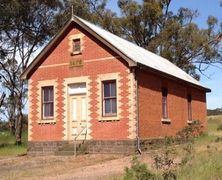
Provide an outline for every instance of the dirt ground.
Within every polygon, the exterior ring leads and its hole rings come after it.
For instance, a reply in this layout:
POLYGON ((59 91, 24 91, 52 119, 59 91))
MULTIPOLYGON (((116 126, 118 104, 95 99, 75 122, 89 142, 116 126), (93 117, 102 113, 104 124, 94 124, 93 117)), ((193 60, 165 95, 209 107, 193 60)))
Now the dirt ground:
MULTIPOLYGON (((37 179, 48 179, 52 180, 57 179, 103 179, 118 179, 124 172, 124 168, 128 166, 129 167, 133 156, 113 155, 103 155, 80 155, 76 157, 72 156, 53 156, 33 157, 29 156, 13 157, 0 157, 0 179, 37 179)), ((145 154, 140 156, 141 161, 146 162, 150 164, 152 161, 149 155, 145 154)))

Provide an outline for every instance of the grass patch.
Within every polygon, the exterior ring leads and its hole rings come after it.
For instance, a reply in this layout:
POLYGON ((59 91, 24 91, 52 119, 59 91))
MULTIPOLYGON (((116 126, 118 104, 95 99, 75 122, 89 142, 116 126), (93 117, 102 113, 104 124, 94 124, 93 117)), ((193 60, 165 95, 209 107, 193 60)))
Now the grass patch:
POLYGON ((212 116, 208 117, 208 132, 203 134, 197 138, 194 139, 194 148, 195 152, 194 152, 192 161, 189 163, 181 167, 177 170, 177 175, 178 179, 184 180, 191 179, 200 180, 217 179, 221 179, 222 175, 222 158, 221 154, 222 150, 222 131, 218 131, 218 127, 222 124, 222 115, 217 115, 219 116, 212 116))
MULTIPOLYGON (((161 165, 159 166, 153 166, 155 168, 141 170, 142 172, 138 171, 136 175, 143 175, 148 172, 153 175, 154 179, 174 179, 185 180, 189 179, 198 180, 222 179, 222 154, 221 156, 222 148, 222 130, 218 130, 222 125, 222 116, 220 115, 218 116, 214 116, 208 117, 208 131, 197 137, 189 139, 178 145, 169 144, 168 146, 164 147, 164 146, 156 152, 158 154, 153 156, 154 161, 154 165, 158 163, 161 165)), ((180 134, 182 138, 186 138, 188 136, 193 134, 191 128, 185 128, 180 134)), ((135 169, 131 168, 127 173, 125 170, 125 175, 132 175, 131 171, 135 169)), ((142 179, 135 176, 137 180, 142 179)))
POLYGON ((185 180, 189 179, 202 180, 217 179, 221 179, 222 171, 222 158, 221 153, 215 150, 210 150, 207 154, 207 152, 199 154, 200 155, 195 155, 194 158, 191 163, 181 167, 177 172, 177 175, 178 179, 185 180))
POLYGON ((6 156, 19 155, 23 154, 27 152, 27 131, 24 131, 22 135, 22 145, 15 145, 15 137, 11 135, 9 131, 3 131, 1 132, 0 133, 0 156, 6 156))
POLYGON ((216 132, 218 127, 221 125, 222 125, 222 115, 217 115, 219 116, 209 116, 208 119, 208 130, 209 134, 211 132, 216 132))

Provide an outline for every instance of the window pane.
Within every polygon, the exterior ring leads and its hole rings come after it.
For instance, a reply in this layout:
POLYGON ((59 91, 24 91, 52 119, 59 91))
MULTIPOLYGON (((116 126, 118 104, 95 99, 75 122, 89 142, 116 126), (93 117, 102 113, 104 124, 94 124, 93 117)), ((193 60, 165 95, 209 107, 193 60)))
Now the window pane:
POLYGON ((45 117, 52 117, 53 115, 53 103, 48 103, 44 104, 43 108, 44 116, 45 117))
POLYGON ((111 100, 109 99, 105 100, 104 99, 105 107, 105 114, 110 114, 111 112, 111 100))
POLYGON ((112 113, 116 114, 117 110, 116 101, 116 99, 113 99, 111 100, 112 104, 112 113))
POLYGON ((188 102, 188 120, 190 120, 191 122, 192 118, 192 109, 191 102, 188 102))
POLYGON ((44 103, 45 102, 49 101, 49 90, 48 92, 47 88, 43 88, 44 99, 44 103))
POLYGON ((163 118, 168 118, 167 109, 167 97, 163 96, 162 99, 162 108, 163 118))
POLYGON ((44 117, 48 117, 50 113, 50 109, 49 104, 44 104, 44 117))
POLYGON ((44 87, 43 90, 43 96, 44 94, 43 98, 43 102, 47 102, 51 101, 52 103, 53 99, 53 87, 44 87))
POLYGON ((80 39, 74 39, 73 42, 73 50, 74 52, 79 51, 80 51, 80 39))
POLYGON ((112 97, 116 97, 116 82, 112 82, 111 85, 111 93, 110 93, 112 97))
POLYGON ((49 90, 49 101, 53 102, 53 87, 49 87, 48 92, 49 90))
POLYGON ((53 103, 50 103, 49 106, 49 116, 53 117, 51 116, 53 116, 53 111, 54 107, 53 109, 53 103))
POLYGON ((104 83, 104 97, 110 97, 110 84, 108 83, 104 83))

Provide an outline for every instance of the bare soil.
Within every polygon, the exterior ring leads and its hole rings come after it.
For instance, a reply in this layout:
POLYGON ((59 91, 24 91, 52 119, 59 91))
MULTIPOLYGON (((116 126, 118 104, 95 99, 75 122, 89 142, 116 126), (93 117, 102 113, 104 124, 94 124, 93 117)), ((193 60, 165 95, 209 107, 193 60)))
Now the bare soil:
MULTIPOLYGON (((37 179, 71 179, 119 179, 124 172, 124 168, 128 166, 129 167, 133 156, 114 155, 110 154, 104 155, 81 155, 76 157, 72 156, 51 156, 33 157, 29 156, 13 157, 0 157, 0 179, 37 179)), ((149 155, 145 154, 140 157, 141 161, 151 164, 152 161, 149 155)))

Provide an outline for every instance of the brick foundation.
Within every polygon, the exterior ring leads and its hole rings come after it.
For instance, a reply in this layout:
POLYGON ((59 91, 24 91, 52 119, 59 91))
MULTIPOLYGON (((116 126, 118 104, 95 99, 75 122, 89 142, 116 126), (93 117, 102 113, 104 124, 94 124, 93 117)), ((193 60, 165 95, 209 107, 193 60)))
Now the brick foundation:
MULTIPOLYGON (((100 140, 91 140, 83 142, 85 147, 86 145, 85 152, 83 153, 96 154, 100 154, 98 153, 105 154, 132 154, 137 153, 137 141, 135 140, 110 140, 106 141, 100 140)), ((57 141, 37 142, 33 142, 33 141, 28 143, 28 154, 33 156, 38 155, 55 155, 55 154, 59 149, 68 144, 68 141, 57 141)), ((163 137, 162 139, 146 139, 140 140, 140 147, 142 151, 143 152, 148 151, 153 149, 157 149, 163 147, 165 141, 163 137)))
POLYGON ((35 141, 29 141, 28 144, 28 155, 34 155, 32 156, 39 155, 54 155, 57 150, 69 142, 65 141, 37 141, 39 142, 35 141))
POLYGON ((131 154, 136 152, 136 141, 134 140, 118 140, 116 141, 112 140, 108 141, 96 140, 91 140, 93 141, 88 141, 87 144, 88 153, 96 154, 97 153, 103 153, 107 154, 111 153, 118 154, 131 154))

